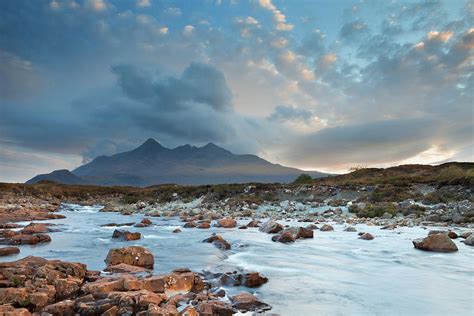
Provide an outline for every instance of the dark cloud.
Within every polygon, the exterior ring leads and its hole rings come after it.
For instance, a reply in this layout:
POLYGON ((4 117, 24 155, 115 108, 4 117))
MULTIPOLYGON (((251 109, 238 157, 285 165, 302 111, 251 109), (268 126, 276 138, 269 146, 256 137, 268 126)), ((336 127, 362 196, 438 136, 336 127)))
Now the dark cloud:
POLYGON ((275 108, 274 111, 268 118, 270 121, 281 122, 296 120, 299 121, 307 122, 313 117, 313 113, 308 110, 291 106, 280 105, 275 108))

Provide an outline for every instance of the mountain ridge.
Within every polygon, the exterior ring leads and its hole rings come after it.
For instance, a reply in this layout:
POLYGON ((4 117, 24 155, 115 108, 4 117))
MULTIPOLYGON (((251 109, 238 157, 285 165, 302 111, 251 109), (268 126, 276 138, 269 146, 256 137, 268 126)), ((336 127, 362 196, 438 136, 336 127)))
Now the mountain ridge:
POLYGON ((146 186, 165 183, 188 184, 196 185, 201 184, 235 183, 250 182, 290 182, 302 173, 308 173, 315 177, 323 177, 328 175, 315 171, 305 171, 272 163, 255 155, 248 154, 238 155, 213 143, 209 143, 201 147, 192 146, 188 144, 172 148, 165 147, 153 138, 149 138, 139 146, 132 150, 108 156, 99 156, 88 163, 78 167, 67 174, 63 170, 61 178, 57 174, 57 170, 49 174, 38 175, 25 183, 35 183, 42 180, 50 180, 68 184, 77 184, 78 178, 85 184, 146 186))

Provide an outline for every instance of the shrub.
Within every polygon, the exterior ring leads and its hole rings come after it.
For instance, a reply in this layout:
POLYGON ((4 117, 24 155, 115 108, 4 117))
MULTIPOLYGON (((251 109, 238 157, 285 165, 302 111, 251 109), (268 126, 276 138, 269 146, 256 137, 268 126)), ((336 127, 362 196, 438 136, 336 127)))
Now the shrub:
POLYGON ((302 174, 296 178, 293 183, 296 184, 312 184, 313 182, 313 181, 312 177, 308 174, 302 174))
POLYGON ((396 215, 397 211, 397 207, 392 203, 380 203, 378 204, 368 204, 364 209, 358 210, 357 211, 357 216, 360 217, 367 217, 371 218, 375 217, 379 217, 383 216, 386 212, 392 214, 392 215, 396 215))

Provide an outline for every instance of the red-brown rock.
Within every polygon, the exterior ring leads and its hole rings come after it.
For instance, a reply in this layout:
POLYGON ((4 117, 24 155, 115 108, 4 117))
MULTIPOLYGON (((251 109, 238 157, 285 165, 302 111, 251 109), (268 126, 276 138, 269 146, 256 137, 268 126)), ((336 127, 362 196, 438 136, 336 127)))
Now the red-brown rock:
POLYGON ((237 224, 236 220, 232 218, 224 218, 219 220, 218 219, 217 225, 218 227, 227 228, 235 228, 237 224))
POLYGON ((422 250, 428 251, 443 252, 453 252, 458 251, 456 244, 449 238, 447 234, 433 234, 421 239, 413 240, 413 244, 415 248, 422 250))
POLYGON ((114 249, 110 250, 105 261, 108 266, 123 263, 135 266, 143 267, 149 269, 153 269, 154 262, 154 258, 152 253, 148 250, 142 247, 136 246, 127 247, 114 249))
POLYGON ((138 232, 131 232, 124 230, 115 230, 113 233, 112 238, 127 241, 138 240, 141 238, 141 234, 138 232))
POLYGON ((4 247, 0 248, 0 256, 6 256, 14 254, 20 253, 20 249, 16 247, 4 247))

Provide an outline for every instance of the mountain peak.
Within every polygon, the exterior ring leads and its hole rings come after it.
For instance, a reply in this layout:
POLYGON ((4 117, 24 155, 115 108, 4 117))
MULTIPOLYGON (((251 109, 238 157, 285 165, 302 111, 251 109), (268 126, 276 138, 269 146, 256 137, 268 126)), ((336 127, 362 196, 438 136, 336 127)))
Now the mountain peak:
POLYGON ((153 138, 149 138, 139 147, 144 146, 148 147, 153 146, 160 146, 161 148, 161 144, 153 138))

